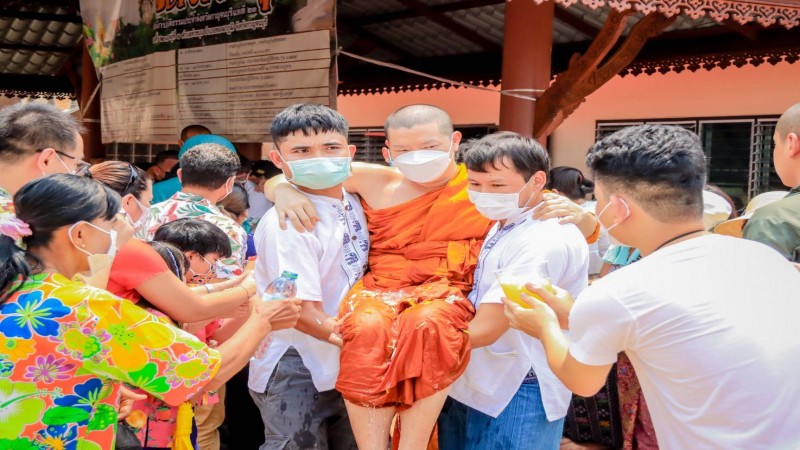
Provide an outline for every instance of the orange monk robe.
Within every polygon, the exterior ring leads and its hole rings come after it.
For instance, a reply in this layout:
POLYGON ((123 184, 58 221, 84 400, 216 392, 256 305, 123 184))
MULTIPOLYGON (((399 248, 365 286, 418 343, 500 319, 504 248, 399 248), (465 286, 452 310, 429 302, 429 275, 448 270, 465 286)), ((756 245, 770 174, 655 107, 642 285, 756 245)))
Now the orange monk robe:
POLYGON ((445 186, 406 203, 379 210, 365 208, 371 239, 369 258, 370 272, 356 285, 341 306, 343 346, 337 388, 347 400, 360 405, 376 407, 393 406, 404 408, 451 385, 463 372, 469 360, 470 346, 466 330, 476 311, 466 296, 473 286, 473 275, 483 240, 493 223, 478 213, 468 198, 466 168, 460 165, 457 175, 445 186))

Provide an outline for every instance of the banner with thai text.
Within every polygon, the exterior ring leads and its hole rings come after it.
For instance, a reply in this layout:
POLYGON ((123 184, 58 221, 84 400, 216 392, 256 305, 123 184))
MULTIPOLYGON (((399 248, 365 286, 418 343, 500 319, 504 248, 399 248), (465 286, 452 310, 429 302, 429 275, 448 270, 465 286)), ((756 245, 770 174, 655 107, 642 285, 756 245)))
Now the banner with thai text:
POLYGON ((267 142, 270 120, 277 112, 291 104, 305 102, 333 105, 335 101, 336 83, 332 62, 334 47, 334 0, 80 0, 87 46, 101 77, 102 139, 103 143, 174 143, 178 141, 180 130, 189 125, 201 125, 235 142, 267 142))

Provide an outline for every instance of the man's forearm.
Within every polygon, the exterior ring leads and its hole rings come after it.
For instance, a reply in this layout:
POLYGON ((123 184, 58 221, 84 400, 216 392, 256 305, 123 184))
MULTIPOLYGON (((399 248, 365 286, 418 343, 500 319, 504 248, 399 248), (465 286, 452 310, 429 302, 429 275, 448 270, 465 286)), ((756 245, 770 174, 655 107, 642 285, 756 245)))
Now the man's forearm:
POLYGON ((265 182, 264 187, 264 194, 268 200, 274 203, 276 198, 275 193, 276 188, 281 184, 287 182, 283 174, 279 174, 271 178, 265 182))
POLYGON ((553 372, 562 382, 566 386, 570 388, 568 376, 565 372, 564 368, 568 349, 569 342, 567 337, 561 329, 557 322, 554 322, 542 331, 541 341, 546 353, 548 364, 553 372))
POLYGON ((330 342, 330 338, 334 331, 332 325, 332 316, 327 315, 325 312, 319 309, 312 304, 314 302, 304 302, 301 311, 299 319, 295 327, 298 331, 323 341, 330 342))

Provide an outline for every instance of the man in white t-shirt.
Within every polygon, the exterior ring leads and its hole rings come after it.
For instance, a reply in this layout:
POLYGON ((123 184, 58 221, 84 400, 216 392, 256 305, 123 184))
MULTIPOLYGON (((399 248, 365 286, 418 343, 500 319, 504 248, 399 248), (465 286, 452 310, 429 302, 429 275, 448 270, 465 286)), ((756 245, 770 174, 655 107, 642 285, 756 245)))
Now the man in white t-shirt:
MULTIPOLYGON (((550 164, 547 152, 534 140, 508 131, 487 136, 471 144, 462 156, 468 171, 468 196, 482 215, 497 222, 487 235, 479 256, 474 285, 469 298, 478 311, 469 326, 471 358, 465 372, 453 385, 450 396, 467 406, 463 448, 470 450, 502 448, 509 450, 545 450, 559 447, 571 394, 550 371, 541 342, 509 327, 501 300, 503 293, 497 271, 503 271, 503 283, 515 279, 522 282, 535 279, 550 280, 576 296, 587 286, 588 248, 585 238, 574 224, 559 224, 558 219, 540 220, 532 218, 531 209, 541 204, 550 164)), ((444 426, 439 433, 460 433, 444 426)))
POLYGON ((260 410, 265 427, 265 442, 259 449, 310 448, 355 449, 356 445, 342 396, 334 388, 339 369, 339 351, 341 340, 337 333, 335 318, 342 300, 366 270, 369 241, 365 216, 357 198, 343 191, 342 184, 350 175, 350 163, 356 148, 347 144, 348 124, 339 113, 321 105, 301 104, 288 107, 273 119, 271 133, 277 148, 270 153, 271 160, 294 186, 305 193, 317 209, 320 220, 312 232, 300 232, 292 228, 283 230, 279 227, 277 213, 269 210, 254 234, 258 255, 255 271, 258 290, 262 292, 285 271, 296 273, 297 297, 303 301, 300 317, 296 328, 272 333, 270 346, 263 355, 258 355, 250 364, 249 386, 251 395, 260 410))
POLYGON ((660 449, 796 449, 800 444, 800 384, 795 380, 800 370, 800 343, 797 322, 800 312, 800 275, 780 254, 765 245, 706 233, 702 222, 705 157, 697 135, 677 127, 646 125, 624 129, 595 144, 587 157, 587 165, 594 171, 600 221, 618 241, 641 250, 643 260, 608 275, 584 291, 573 304, 562 290, 557 297, 535 288, 545 303, 528 298, 534 309, 524 310, 506 301, 506 312, 513 326, 542 340, 552 370, 570 390, 585 397, 598 391, 621 350, 626 352, 634 366, 651 413, 660 449), (569 340, 561 330, 565 324, 570 328, 569 340))

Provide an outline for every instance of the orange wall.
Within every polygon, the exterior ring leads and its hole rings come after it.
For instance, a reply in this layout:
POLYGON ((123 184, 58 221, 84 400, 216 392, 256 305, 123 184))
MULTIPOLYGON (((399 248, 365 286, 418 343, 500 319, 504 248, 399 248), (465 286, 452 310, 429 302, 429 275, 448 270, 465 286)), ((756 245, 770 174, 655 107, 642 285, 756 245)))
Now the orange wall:
POLYGON ((462 125, 475 125, 496 124, 499 117, 500 95, 492 92, 462 88, 450 88, 422 91, 391 93, 372 95, 342 96, 337 97, 338 109, 348 120, 350 126, 355 128, 370 127, 383 127, 383 123, 389 114, 403 106, 418 103, 432 104, 440 107, 449 113, 455 124, 462 125))
POLYGON ((692 72, 620 77, 616 77, 589 97, 551 136, 550 146, 555 165, 570 165, 584 168, 584 159, 586 152, 594 141, 596 120, 742 116, 757 115, 779 115, 790 106, 800 101, 800 63, 792 64, 783 62, 775 66, 764 64, 758 67, 748 66, 741 68, 714 69, 692 72))
MULTIPOLYGON (((764 64, 758 67, 748 66, 690 72, 620 77, 616 77, 592 95, 551 135, 550 148, 554 165, 569 165, 585 168, 583 161, 586 152, 594 140, 596 120, 607 120, 764 115, 778 115, 794 103, 800 102, 800 64, 781 63, 775 66, 764 64)), ((414 103, 427 103, 437 105, 448 111, 456 125, 498 124, 500 94, 461 88, 427 91, 338 97, 338 108, 348 119, 352 127, 381 127, 385 118, 398 107, 414 103)))

